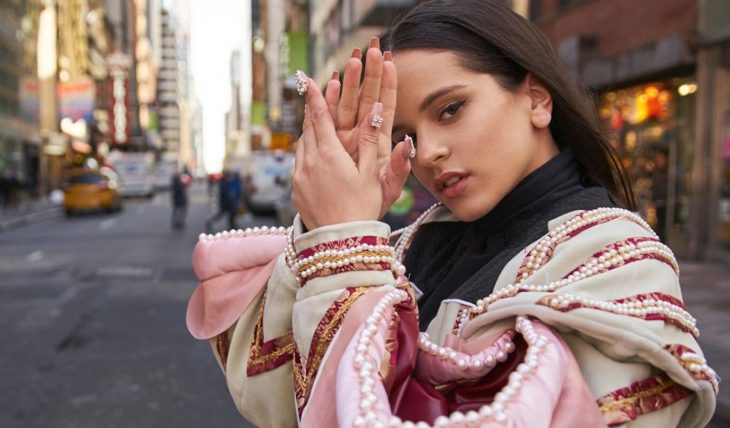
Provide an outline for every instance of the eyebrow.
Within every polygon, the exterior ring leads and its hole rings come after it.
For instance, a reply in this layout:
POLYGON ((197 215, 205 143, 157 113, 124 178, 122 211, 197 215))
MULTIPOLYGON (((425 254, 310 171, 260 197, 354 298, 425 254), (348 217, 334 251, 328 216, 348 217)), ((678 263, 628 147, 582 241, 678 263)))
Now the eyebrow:
POLYGON ((461 89, 466 87, 466 85, 454 85, 450 86, 441 88, 434 91, 425 98, 419 107, 419 111, 422 112, 426 110, 429 106, 433 102, 440 97, 450 92, 461 89))

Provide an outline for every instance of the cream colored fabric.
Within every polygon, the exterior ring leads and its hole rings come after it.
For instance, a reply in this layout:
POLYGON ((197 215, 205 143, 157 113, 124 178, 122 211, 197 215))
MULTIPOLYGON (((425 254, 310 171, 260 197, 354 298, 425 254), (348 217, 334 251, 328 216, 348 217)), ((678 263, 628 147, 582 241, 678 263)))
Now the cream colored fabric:
MULTIPOLYGON (((641 416, 626 426, 635 427, 702 426, 712 415, 715 397, 710 383, 693 379, 663 347, 667 344, 682 344, 699 352, 699 347, 691 335, 661 321, 650 321, 589 309, 561 312, 535 303, 549 293, 525 292, 495 303, 484 313, 468 323, 462 331, 464 338, 475 338, 501 329, 518 315, 528 315, 538 318, 559 332, 571 348, 593 394, 596 398, 665 370, 673 380, 696 393, 664 409, 641 416)), ((345 287, 394 284, 393 276, 388 272, 350 272, 312 280, 299 289, 282 256, 266 288, 275 299, 267 300, 264 321, 266 341, 293 327, 295 342, 304 359, 309 350, 314 330, 325 312, 345 287)), ((260 303, 260 298, 229 332, 231 344, 226 375, 231 393, 241 414, 259 426, 292 426, 296 424, 296 406, 294 402, 292 364, 288 363, 274 370, 251 377, 246 377, 246 362, 260 303)), ((554 292, 558 294, 565 293, 604 300, 657 291, 681 298, 677 277, 670 267, 656 260, 644 260, 576 282, 554 292)), ((543 284, 562 277, 606 245, 631 237, 649 236, 650 232, 630 220, 618 219, 592 228, 558 246, 549 262, 534 273, 526 284, 543 284)), ((380 222, 356 222, 314 230, 303 234, 301 225, 297 220, 295 246, 299 250, 332 240, 364 235, 387 236, 390 230, 380 222)), ((465 304, 458 301, 445 301, 427 329, 433 341, 440 343, 452 332, 457 313, 465 304)), ((494 291, 513 283, 525 252, 520 252, 502 271, 494 291)), ((431 214, 430 219, 453 221, 449 211, 442 207, 431 214)), ((548 223, 551 230, 576 214, 572 213, 548 223)))

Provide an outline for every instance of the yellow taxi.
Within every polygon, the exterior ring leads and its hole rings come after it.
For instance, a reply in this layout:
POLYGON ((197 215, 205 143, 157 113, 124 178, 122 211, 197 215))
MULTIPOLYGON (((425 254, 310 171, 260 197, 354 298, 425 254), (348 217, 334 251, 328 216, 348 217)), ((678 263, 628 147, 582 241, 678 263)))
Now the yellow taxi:
POLYGON ((103 167, 98 170, 74 170, 68 175, 64 189, 64 209, 67 215, 71 215, 78 212, 103 210, 109 212, 121 210, 122 206, 122 199, 119 192, 119 180, 114 171, 107 167, 103 167))

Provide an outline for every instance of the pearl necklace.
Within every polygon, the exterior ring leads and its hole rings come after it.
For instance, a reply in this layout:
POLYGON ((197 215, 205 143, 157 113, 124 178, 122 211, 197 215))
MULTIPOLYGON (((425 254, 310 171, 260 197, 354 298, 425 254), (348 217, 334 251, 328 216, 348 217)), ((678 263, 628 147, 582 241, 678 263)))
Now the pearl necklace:
MULTIPOLYGON (((387 421, 378 420, 378 416, 373 409, 377 407, 378 397, 372 390, 381 381, 376 362, 368 353, 373 338, 378 332, 379 327, 387 328, 394 311, 394 306, 408 299, 408 295, 405 291, 397 289, 386 294, 377 305, 366 321, 366 327, 359 331, 357 338, 358 342, 353 360, 353 367, 358 377, 360 397, 359 412, 353 423, 354 427, 380 426, 412 428, 429 427, 433 426, 424 422, 414 423, 410 421, 404 421, 392 414, 387 421)), ((478 411, 454 412, 448 416, 439 416, 434 422, 434 427, 444 427, 466 423, 473 426, 489 421, 504 423, 508 420, 504 409, 521 388, 525 379, 537 369, 540 356, 548 342, 547 337, 536 332, 531 322, 525 316, 518 316, 516 320, 516 330, 522 334, 528 346, 524 361, 518 365, 515 371, 510 374, 508 382, 496 396, 491 404, 482 406, 478 411)), ((463 360, 457 360, 457 368, 464 370, 474 367, 463 360)), ((418 345, 424 344, 427 340, 422 335, 418 345)), ((500 357, 506 361, 504 352, 500 357)), ((449 350, 444 358, 449 358, 449 350)), ((513 345, 506 348, 514 350, 513 345)), ((440 355, 440 349, 435 352, 440 355)))
POLYGON ((397 231, 392 233, 391 236, 400 236, 395 245, 395 259, 402 263, 406 252, 411 243, 412 237, 418 228, 428 215, 438 208, 443 205, 440 201, 430 207, 419 216, 417 220, 410 225, 397 231))

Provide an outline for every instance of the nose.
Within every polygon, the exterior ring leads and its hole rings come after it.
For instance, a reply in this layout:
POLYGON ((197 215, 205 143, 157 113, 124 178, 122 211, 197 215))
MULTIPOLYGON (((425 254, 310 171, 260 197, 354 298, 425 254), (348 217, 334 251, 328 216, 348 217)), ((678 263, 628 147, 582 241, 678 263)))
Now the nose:
POLYGON ((447 140, 441 136, 441 137, 431 134, 418 133, 416 156, 416 159, 425 165, 434 165, 438 162, 447 158, 451 152, 447 140))

